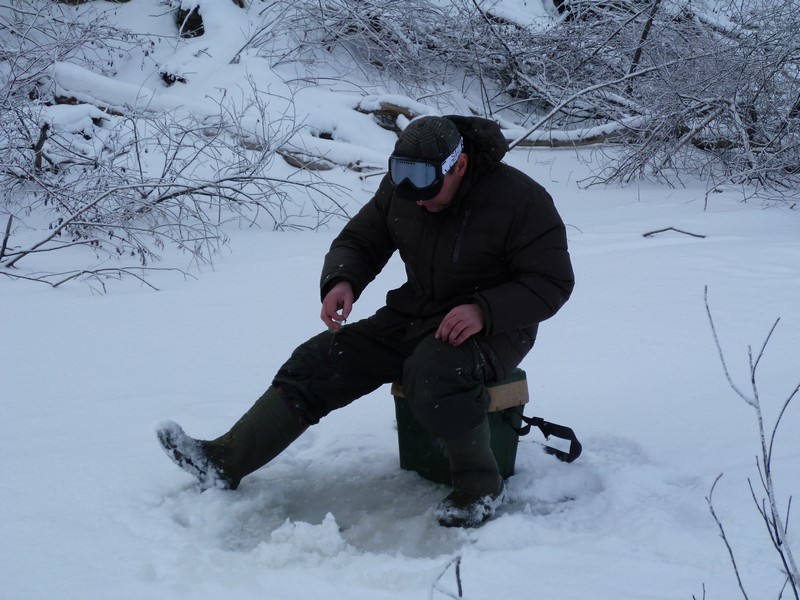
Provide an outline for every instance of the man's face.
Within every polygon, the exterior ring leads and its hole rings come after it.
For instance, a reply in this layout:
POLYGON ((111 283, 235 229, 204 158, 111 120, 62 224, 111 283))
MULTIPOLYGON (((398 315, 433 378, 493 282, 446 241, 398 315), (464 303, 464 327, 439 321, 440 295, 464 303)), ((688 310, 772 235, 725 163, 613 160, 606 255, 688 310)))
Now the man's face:
POLYGON ((453 167, 444 177, 442 187, 439 193, 431 199, 422 201, 422 200, 416 202, 417 206, 421 207, 432 213, 437 213, 446 209, 453 201, 455 197, 467 166, 467 155, 461 154, 453 167))

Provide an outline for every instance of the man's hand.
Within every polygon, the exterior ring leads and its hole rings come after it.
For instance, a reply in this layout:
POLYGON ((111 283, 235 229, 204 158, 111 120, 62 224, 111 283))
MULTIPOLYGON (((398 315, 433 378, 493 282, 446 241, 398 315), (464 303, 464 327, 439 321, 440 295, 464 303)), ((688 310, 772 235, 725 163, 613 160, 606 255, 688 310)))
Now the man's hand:
POLYGON ((351 286, 349 282, 343 280, 335 284, 326 295, 322 303, 321 318, 328 328, 337 331, 341 328, 342 324, 346 321, 352 309, 354 298, 354 294, 351 286))
POLYGON ((441 323, 435 334, 435 338, 446 342, 454 346, 458 346, 474 334, 478 333, 483 329, 485 322, 482 309, 476 304, 466 304, 455 307, 447 314, 441 323))

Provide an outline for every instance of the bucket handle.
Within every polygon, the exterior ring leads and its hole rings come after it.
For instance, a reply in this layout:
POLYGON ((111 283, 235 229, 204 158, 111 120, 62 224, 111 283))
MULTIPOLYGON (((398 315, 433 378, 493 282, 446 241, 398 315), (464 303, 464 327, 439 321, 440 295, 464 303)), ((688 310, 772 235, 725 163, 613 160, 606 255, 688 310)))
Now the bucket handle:
POLYGON ((582 446, 574 432, 571 428, 561 425, 549 422, 540 417, 528 417, 520 415, 522 419, 526 424, 525 426, 518 428, 514 426, 506 419, 506 423, 520 436, 524 436, 528 434, 532 427, 538 427, 547 441, 551 436, 571 442, 568 453, 557 448, 545 445, 545 452, 554 456, 558 459, 564 462, 570 463, 577 459, 581 454, 582 450, 582 446))

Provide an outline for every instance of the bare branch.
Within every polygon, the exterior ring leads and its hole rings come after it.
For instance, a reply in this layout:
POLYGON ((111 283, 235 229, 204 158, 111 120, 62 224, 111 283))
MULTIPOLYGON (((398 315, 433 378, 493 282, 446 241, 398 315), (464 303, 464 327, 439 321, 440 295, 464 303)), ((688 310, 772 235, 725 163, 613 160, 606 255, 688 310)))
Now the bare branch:
POLYGON ((756 403, 754 399, 748 398, 736 385, 733 381, 730 374, 719 339, 708 302, 708 286, 705 286, 704 291, 704 301, 707 314, 715 343, 726 378, 731 388, 748 404, 755 407, 756 403))
POLYGON ((6 256, 6 252, 10 235, 11 228, 13 219, 13 215, 9 214, 3 238, 2 243, 0 246, 0 261, 2 261, 3 257, 6 256))
POLYGON ((784 524, 778 505, 772 473, 772 455, 777 429, 790 402, 800 389, 800 383, 795 387, 784 403, 773 427, 768 447, 766 439, 764 420, 757 387, 757 369, 778 323, 779 319, 772 326, 757 356, 753 357, 752 349, 748 348, 748 354, 750 366, 750 378, 754 397, 749 398, 740 391, 732 381, 727 367, 708 303, 706 286, 705 295, 705 304, 715 342, 730 386, 741 398, 755 409, 761 449, 760 459, 756 457, 756 465, 762 487, 767 497, 759 501, 751 481, 748 482, 753 500, 762 519, 767 527, 770 539, 784 567, 788 580, 787 584, 794 594, 796 600, 800 600, 800 577, 791 546, 786 539, 791 503, 791 498, 786 510, 787 520, 784 524))
POLYGON ((736 562, 734 554, 721 521, 718 517, 714 508, 713 501, 713 494, 716 486, 722 476, 722 472, 714 481, 709 494, 706 499, 710 512, 720 531, 721 536, 728 552, 740 590, 745 600, 749 600, 741 579, 738 566, 736 562))
POLYGON ((652 237, 660 233, 663 233, 668 231, 672 231, 693 237, 700 238, 705 238, 706 236, 701 234, 697 234, 674 228, 675 227, 668 227, 662 229, 654 230, 641 235, 644 237, 652 237))
POLYGON ((461 556, 456 556, 448 562, 441 571, 432 584, 430 590, 430 599, 432 600, 435 592, 437 592, 455 600, 463 597, 463 592, 460 572, 461 556), (447 572, 452 566, 454 566, 457 588, 457 595, 454 594, 440 585, 441 580, 447 572))

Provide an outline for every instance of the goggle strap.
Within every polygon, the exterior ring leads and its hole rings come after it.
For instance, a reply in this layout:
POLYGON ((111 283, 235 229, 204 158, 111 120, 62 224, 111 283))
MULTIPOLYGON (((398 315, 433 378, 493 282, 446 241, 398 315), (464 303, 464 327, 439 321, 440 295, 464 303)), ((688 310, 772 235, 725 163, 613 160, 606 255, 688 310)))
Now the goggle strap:
POLYGON ((447 174, 457 161, 457 160, 463 149, 463 138, 460 138, 459 142, 454 151, 443 162, 441 166, 442 174, 443 175, 447 174))

